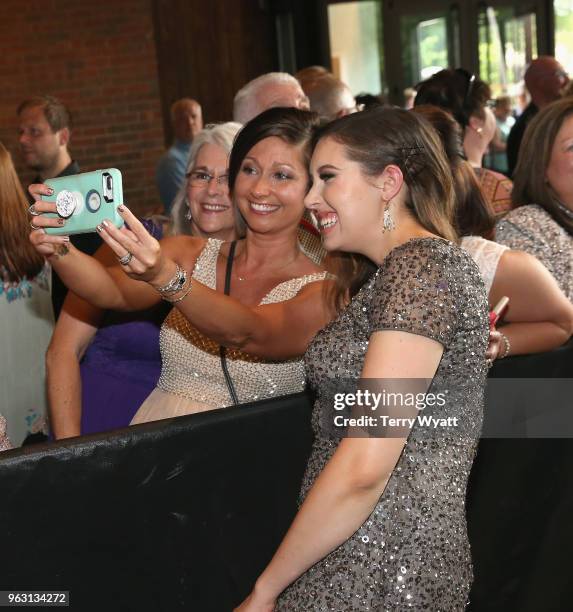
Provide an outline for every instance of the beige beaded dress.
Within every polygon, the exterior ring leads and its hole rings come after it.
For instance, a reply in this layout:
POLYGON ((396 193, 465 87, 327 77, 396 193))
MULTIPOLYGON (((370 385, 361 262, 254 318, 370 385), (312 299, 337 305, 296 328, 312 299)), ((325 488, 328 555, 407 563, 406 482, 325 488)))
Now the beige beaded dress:
MULTIPOLYGON (((162 359, 162 372, 156 388, 142 405, 132 420, 131 425, 229 406, 233 404, 227 387, 220 360, 218 344, 202 334, 174 307, 163 323, 160 334, 160 347, 162 359)), ((227 367, 234 384, 240 404, 302 391, 305 386, 304 366, 302 358, 279 361, 269 361, 235 350, 228 350, 227 355, 227 367)), ((193 274, 193 278, 211 288, 216 290, 216 264, 222 241, 210 238, 198 259, 193 274)), ((277 303, 293 298, 308 283, 325 280, 327 273, 322 272, 291 279, 276 286, 262 299, 261 304, 277 303)))

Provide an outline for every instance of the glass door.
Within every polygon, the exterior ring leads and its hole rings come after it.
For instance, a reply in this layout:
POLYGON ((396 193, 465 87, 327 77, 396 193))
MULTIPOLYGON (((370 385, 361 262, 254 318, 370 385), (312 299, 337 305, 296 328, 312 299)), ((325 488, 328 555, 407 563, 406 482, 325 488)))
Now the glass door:
POLYGON ((394 84, 390 92, 391 101, 395 104, 404 105, 405 91, 442 69, 460 64, 460 35, 459 12, 456 5, 438 0, 414 0, 399 3, 388 0, 384 5, 384 44, 387 57, 392 57, 392 62, 387 62, 388 81, 394 84))
POLYGON ((490 84, 493 98, 503 95, 508 95, 515 98, 523 94, 523 75, 528 64, 538 56, 537 33, 537 13, 529 7, 519 9, 514 6, 496 6, 480 7, 478 22, 479 54, 479 74, 482 79, 490 84))
POLYGON ((385 90, 384 77, 384 66, 382 48, 382 13, 380 0, 361 0, 352 2, 338 2, 328 4, 328 22, 331 68, 333 73, 348 85, 354 95, 361 93, 380 94, 385 90))

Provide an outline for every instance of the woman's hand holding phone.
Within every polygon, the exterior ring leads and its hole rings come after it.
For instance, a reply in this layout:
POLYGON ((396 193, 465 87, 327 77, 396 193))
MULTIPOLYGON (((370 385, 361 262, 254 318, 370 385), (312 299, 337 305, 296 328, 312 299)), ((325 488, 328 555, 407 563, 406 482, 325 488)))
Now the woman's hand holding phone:
POLYGON ((31 217, 31 224, 32 231, 29 238, 31 242, 39 253, 48 258, 60 254, 61 249, 69 246, 69 236, 61 235, 50 235, 45 232, 45 228, 60 228, 65 227, 65 219, 57 217, 49 217, 42 213, 57 213, 56 203, 43 201, 41 196, 51 196, 54 190, 43 184, 34 184, 29 186, 28 190, 34 199, 34 203, 30 206, 29 210, 31 217))

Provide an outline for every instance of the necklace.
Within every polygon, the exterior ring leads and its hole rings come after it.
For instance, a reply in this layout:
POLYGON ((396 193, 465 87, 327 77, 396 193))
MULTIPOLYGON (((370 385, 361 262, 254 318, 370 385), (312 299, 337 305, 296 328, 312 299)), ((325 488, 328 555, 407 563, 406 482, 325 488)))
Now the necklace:
MULTIPOLYGON (((237 279, 238 280, 242 282, 249 280, 249 278, 253 278, 252 276, 248 276, 240 275, 237 271, 236 265, 233 270, 233 273, 237 279)), ((292 259, 281 266, 271 271, 275 273, 285 268, 294 262, 298 256, 298 252, 292 259)), ((261 276, 260 274, 257 276, 261 276)))
POLYGON ((557 202, 557 205, 560 210, 567 216, 572 219, 573 219, 573 211, 571 210, 560 202, 557 202))

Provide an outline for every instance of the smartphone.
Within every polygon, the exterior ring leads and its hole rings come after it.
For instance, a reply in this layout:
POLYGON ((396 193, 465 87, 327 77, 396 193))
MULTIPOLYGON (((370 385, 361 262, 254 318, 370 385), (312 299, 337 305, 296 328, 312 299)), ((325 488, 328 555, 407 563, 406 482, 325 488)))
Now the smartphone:
POLYGON ((45 184, 54 190, 53 196, 42 196, 42 200, 57 203, 58 213, 45 213, 51 218, 66 218, 66 224, 61 227, 45 228, 46 233, 54 235, 68 235, 95 232, 97 227, 104 219, 108 219, 118 228, 123 226, 124 221, 117 211, 117 206, 123 203, 122 177, 120 170, 112 168, 45 180, 45 184))
POLYGON ((507 296, 503 296, 499 301, 494 307, 489 316, 490 318, 490 327, 494 327, 503 315, 509 303, 509 299, 507 296))

